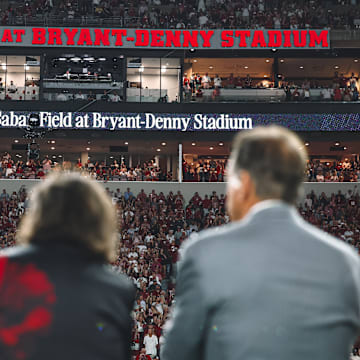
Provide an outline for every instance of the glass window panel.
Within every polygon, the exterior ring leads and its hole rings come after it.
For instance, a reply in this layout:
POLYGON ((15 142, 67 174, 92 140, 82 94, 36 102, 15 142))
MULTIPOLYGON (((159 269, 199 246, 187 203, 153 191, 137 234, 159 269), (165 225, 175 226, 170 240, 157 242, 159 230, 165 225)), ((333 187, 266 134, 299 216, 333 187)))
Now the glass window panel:
POLYGON ((0 65, 0 100, 4 100, 5 98, 5 88, 6 74, 6 70, 3 69, 3 66, 4 65, 4 67, 6 63, 2 63, 2 65, 0 65))
POLYGON ((161 87, 160 80, 160 67, 144 67, 144 71, 140 71, 141 85, 141 102, 160 102, 160 97, 165 96, 166 91, 160 91, 161 87))
POLYGON ((140 102, 141 82, 141 76, 140 71, 144 69, 139 66, 140 67, 132 68, 128 68, 127 71, 127 82, 128 86, 127 91, 127 101, 130 102, 140 102))
MULTIPOLYGON (((171 68, 169 63, 174 64, 176 62, 170 62, 169 59, 161 59, 161 91, 162 93, 161 97, 163 102, 177 102, 180 100, 179 91, 179 83, 180 69, 176 68, 171 68)), ((179 60, 178 58, 174 60, 179 60)))
POLYGON ((25 100, 39 100, 40 78, 40 67, 38 66, 30 66, 26 65, 25 70, 25 87, 26 85, 25 93, 25 100))
POLYGON ((25 100, 25 68, 24 64, 21 65, 15 65, 11 66, 7 65, 6 84, 6 98, 9 100, 25 100))
POLYGON ((26 57, 24 56, 7 56, 7 65, 10 66, 24 66, 24 65, 26 62, 26 57))

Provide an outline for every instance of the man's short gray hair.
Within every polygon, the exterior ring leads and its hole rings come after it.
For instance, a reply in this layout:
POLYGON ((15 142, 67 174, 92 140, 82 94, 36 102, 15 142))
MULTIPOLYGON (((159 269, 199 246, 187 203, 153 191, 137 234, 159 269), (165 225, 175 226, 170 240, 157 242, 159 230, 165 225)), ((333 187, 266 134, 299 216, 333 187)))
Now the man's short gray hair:
POLYGON ((301 185, 304 179, 307 157, 304 145, 298 136, 285 128, 273 125, 268 127, 256 127, 255 129, 241 132, 235 137, 231 158, 233 176, 243 170, 248 171, 255 185, 256 193, 259 198, 264 199, 280 199, 289 203, 295 203, 299 195, 301 185))

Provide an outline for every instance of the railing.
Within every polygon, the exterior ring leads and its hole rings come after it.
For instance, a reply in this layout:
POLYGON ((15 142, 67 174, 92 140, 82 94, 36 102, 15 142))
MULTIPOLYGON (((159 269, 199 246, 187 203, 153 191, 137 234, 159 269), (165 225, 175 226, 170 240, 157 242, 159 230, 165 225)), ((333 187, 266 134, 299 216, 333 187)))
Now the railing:
MULTIPOLYGON (((58 16, 38 15, 34 16, 22 15, 9 19, 6 25, 19 26, 68 26, 91 27, 132 27, 141 21, 141 17, 108 17, 104 18, 91 15, 85 16, 81 16, 74 18, 69 18, 65 16, 58 16)), ((331 30, 331 40, 334 41, 342 40, 347 41, 356 40, 360 40, 360 27, 354 25, 354 28, 349 30, 341 29, 335 29, 331 30)), ((161 26, 163 28, 169 28, 173 26, 173 23, 164 22, 161 26)), ((154 28, 159 26, 152 26, 154 28)), ((311 28, 317 28, 316 26, 311 28)))
MULTIPOLYGON (((190 183, 168 182, 158 182, 130 181, 110 181, 108 182, 101 182, 105 188, 108 188, 113 191, 119 188, 123 193, 128 187, 136 196, 143 188, 147 194, 154 190, 158 193, 163 192, 165 195, 171 191, 175 193, 180 190, 187 202, 191 199, 195 192, 198 192, 200 196, 211 194, 215 190, 218 195, 226 193, 226 183, 190 183)), ((304 194, 308 194, 313 190, 317 196, 323 192, 328 196, 341 190, 343 194, 347 193, 349 189, 355 192, 355 193, 359 191, 359 183, 304 183, 304 194)), ((29 190, 34 186, 41 182, 43 180, 16 180, 0 179, 0 189, 6 189, 7 193, 11 194, 14 191, 18 191, 22 186, 29 190)))

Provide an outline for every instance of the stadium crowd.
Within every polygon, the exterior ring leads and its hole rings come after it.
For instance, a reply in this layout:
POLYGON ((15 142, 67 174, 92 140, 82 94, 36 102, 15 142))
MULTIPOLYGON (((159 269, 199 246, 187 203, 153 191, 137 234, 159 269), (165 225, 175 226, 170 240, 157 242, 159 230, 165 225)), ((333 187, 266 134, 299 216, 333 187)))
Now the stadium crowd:
MULTIPOLYGON (((197 192, 187 204, 181 193, 158 194, 153 190, 149 195, 142 190, 139 194, 133 194, 129 188, 123 192, 119 189, 113 192, 107 190, 116 208, 119 222, 119 236, 120 240, 117 259, 112 265, 114 271, 123 272, 132 278, 137 289, 137 296, 132 315, 134 320, 132 349, 134 359, 158 358, 162 327, 168 315, 175 296, 174 286, 175 264, 178 259, 178 250, 182 242, 193 232, 227 223, 229 219, 225 210, 225 197, 214 192, 202 198, 197 192)), ((339 192, 328 196, 323 193, 319 196, 311 191, 299 207, 299 212, 307 221, 350 244, 360 253, 360 230, 357 225, 360 214, 360 192, 350 190, 345 194, 339 192)), ((4 189, 0 194, 0 249, 16 245, 16 230, 21 217, 28 207, 27 190, 23 188, 9 195, 4 189)))
POLYGON ((250 1, 240 0, 233 1, 227 0, 192 0, 176 2, 175 0, 140 0, 136 1, 116 0, 75 0, 71 1, 61 0, 34 0, 20 1, 2 0, 0 4, 2 9, 1 18, 2 25, 21 25, 25 23, 36 24, 49 24, 106 25, 111 24, 119 26, 146 28, 271 28, 279 29, 316 28, 351 29, 360 27, 360 13, 358 0, 317 0, 292 0, 288 1, 274 0, 254 0, 250 1))
MULTIPOLYGON (((82 164, 80 159, 74 164, 67 161, 60 163, 53 161, 47 156, 42 160, 30 160, 26 161, 13 159, 10 154, 6 152, 0 159, 0 178, 13 179, 38 179, 45 178, 48 173, 52 170, 59 171, 67 171, 72 170, 79 171, 97 180, 110 181, 174 181, 173 174, 162 169, 153 161, 145 162, 134 167, 129 167, 124 163, 119 163, 114 159, 109 165, 102 161, 93 161, 89 159, 87 163, 82 164)), ((308 162, 306 173, 306 181, 313 182, 360 182, 360 163, 354 159, 346 159, 342 161, 326 162, 322 162, 319 160, 308 162)), ((192 163, 183 160, 183 182, 224 182, 226 174, 226 160, 221 160, 212 159, 208 160, 201 160, 192 163)))
POLYGON ((26 161, 18 160, 14 160, 9 153, 5 153, 0 161, 0 178, 15 179, 38 179, 45 178, 48 173, 52 170, 59 171, 67 171, 72 170, 79 171, 89 176, 94 179, 108 181, 108 180, 119 181, 172 181, 172 176, 171 172, 166 172, 158 167, 154 161, 145 162, 134 167, 128 167, 123 163, 119 163, 115 159, 109 164, 105 164, 105 161, 93 161, 89 159, 87 163, 83 164, 79 158, 75 164, 67 161, 59 162, 53 161, 47 156, 42 160, 30 160, 26 161))
MULTIPOLYGON (((333 79, 298 79, 294 81, 286 78, 282 75, 278 75, 276 83, 263 78, 253 78, 248 74, 244 77, 238 76, 232 73, 225 77, 220 77, 217 73, 213 77, 206 73, 202 74, 198 73, 194 73, 189 76, 184 73, 183 82, 183 91, 185 103, 194 100, 201 102, 204 98, 204 90, 209 89, 213 89, 211 96, 212 100, 218 100, 222 93, 222 89, 272 89, 276 88, 283 89, 283 101, 309 101, 313 100, 330 101, 343 101, 348 102, 355 101, 359 101, 359 90, 360 84, 359 80, 360 76, 356 76, 354 72, 349 76, 335 72, 333 79), (318 90, 319 96, 314 96, 313 90, 318 90)), ((239 101, 241 98, 241 93, 239 93, 239 101)), ((256 100, 256 93, 254 97, 256 100)))

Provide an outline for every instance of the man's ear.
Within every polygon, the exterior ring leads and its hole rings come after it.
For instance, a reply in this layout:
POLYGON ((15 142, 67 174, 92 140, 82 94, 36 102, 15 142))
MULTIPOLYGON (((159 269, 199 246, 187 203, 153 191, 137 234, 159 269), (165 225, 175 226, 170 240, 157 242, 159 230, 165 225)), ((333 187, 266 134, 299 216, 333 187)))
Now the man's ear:
POLYGON ((240 178, 242 185, 242 189, 241 187, 243 201, 246 202, 250 199, 255 195, 255 187, 250 175, 248 171, 244 170, 242 170, 240 174, 240 178))

